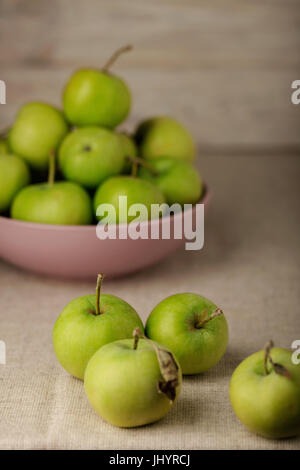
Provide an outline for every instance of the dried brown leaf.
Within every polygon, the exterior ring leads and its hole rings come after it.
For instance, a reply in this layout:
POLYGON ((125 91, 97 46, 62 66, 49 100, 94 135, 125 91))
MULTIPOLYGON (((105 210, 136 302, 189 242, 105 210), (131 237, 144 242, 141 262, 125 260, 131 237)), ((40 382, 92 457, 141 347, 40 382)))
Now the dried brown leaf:
POLYGON ((291 375, 289 371, 282 365, 278 363, 273 363, 274 371, 278 374, 283 376, 287 378, 291 378, 291 375))

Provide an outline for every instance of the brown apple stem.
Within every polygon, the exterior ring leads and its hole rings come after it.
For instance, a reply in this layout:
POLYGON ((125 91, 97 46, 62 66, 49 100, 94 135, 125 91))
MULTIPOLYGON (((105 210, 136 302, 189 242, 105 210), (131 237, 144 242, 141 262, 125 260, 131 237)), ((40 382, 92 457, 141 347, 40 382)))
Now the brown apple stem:
POLYGON ((108 71, 110 67, 114 64, 119 57, 121 55, 126 52, 132 51, 133 47, 132 45, 126 45, 116 50, 109 59, 103 67, 102 70, 104 71, 108 71))
POLYGON ((201 319, 195 326, 195 328, 199 329, 201 328, 207 323, 211 320, 219 316, 224 315, 223 311, 219 308, 217 308, 210 316, 206 315, 205 318, 201 319))
POLYGON ((55 152, 52 150, 49 155, 49 164, 48 179, 48 183, 49 185, 53 185, 54 184, 55 176, 55 152))
POLYGON ((289 371, 282 365, 274 362, 270 354, 271 350, 274 346, 274 344, 272 340, 271 340, 265 345, 264 364, 264 374, 267 375, 270 373, 267 366, 268 362, 269 361, 274 371, 274 372, 287 378, 291 378, 291 375, 289 371))
POLYGON ((132 176, 136 176, 138 166, 140 165, 144 167, 150 171, 153 175, 154 176, 158 176, 158 173, 148 162, 143 159, 139 157, 131 156, 130 157, 129 155, 125 157, 133 164, 132 170, 132 176), (135 173, 134 175, 133 173, 134 171, 135 173))
POLYGON ((104 277, 104 276, 103 272, 102 274, 98 274, 97 278, 96 293, 96 315, 97 315, 101 314, 100 307, 100 297, 101 287, 102 281, 104 277))
POLYGON ((135 178, 136 176, 137 178, 138 169, 138 165, 135 161, 133 164, 132 162, 131 176, 135 178))
POLYGON ((264 350, 264 374, 267 375, 269 374, 268 368, 267 366, 268 360, 270 357, 270 351, 274 345, 272 340, 269 340, 266 344, 264 350))
POLYGON ((140 337, 142 337, 142 335, 141 331, 138 327, 134 329, 133 334, 134 340, 133 349, 136 350, 137 348, 140 337))

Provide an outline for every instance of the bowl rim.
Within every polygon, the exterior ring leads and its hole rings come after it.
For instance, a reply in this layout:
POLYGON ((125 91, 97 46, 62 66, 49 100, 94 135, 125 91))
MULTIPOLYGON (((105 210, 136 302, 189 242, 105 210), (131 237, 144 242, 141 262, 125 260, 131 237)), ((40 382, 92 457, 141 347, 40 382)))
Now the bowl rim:
MULTIPOLYGON (((57 231, 73 231, 77 230, 84 231, 94 231, 99 226, 99 222, 94 224, 84 225, 73 225, 51 224, 44 224, 32 222, 24 221, 0 215, 0 224, 8 224, 15 227, 24 228, 57 231)), ((211 191, 205 183, 204 185, 204 189, 201 197, 197 203, 192 205, 193 206, 184 213, 189 213, 190 211, 194 211, 197 204, 206 204, 211 196, 211 191)), ((167 218, 161 217, 160 218, 151 220, 146 220, 136 223, 142 226, 151 224, 152 223, 160 223, 167 218)), ((179 212, 171 215, 170 218, 175 219, 182 217, 183 212, 179 212)), ((127 227, 128 223, 123 223, 121 224, 111 224, 111 226, 119 227, 123 228, 127 227)))

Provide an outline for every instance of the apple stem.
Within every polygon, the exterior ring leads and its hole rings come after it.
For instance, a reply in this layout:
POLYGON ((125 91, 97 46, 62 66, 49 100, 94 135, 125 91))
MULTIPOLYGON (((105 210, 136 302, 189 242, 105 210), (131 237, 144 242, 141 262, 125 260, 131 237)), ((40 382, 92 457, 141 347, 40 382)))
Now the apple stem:
POLYGON ((264 359, 264 374, 266 375, 270 374, 269 373, 267 365, 268 360, 270 357, 270 351, 274 345, 273 341, 271 340, 269 340, 266 344, 264 350, 265 350, 264 359))
POLYGON ((195 328, 199 329, 203 327, 203 325, 207 323, 211 320, 219 316, 224 315, 223 311, 219 308, 217 308, 212 314, 212 315, 207 318, 206 318, 203 320, 202 320, 195 325, 195 328))
POLYGON ((136 176, 138 166, 140 165, 144 167, 150 171, 153 175, 154 176, 158 176, 158 172, 147 162, 143 159, 139 157, 131 156, 130 157, 129 155, 125 157, 133 164, 132 169, 132 176, 136 176))
POLYGON ((137 162, 133 162, 132 165, 131 175, 132 177, 136 177, 137 175, 138 170, 138 166, 137 162))
POLYGON ((291 375, 289 371, 282 365, 274 362, 270 354, 271 350, 274 346, 273 340, 269 340, 267 344, 265 345, 264 364, 264 373, 266 377, 269 373, 267 365, 269 361, 274 371, 274 372, 287 378, 291 378, 291 375))
POLYGON ((55 176, 55 154, 54 150, 52 150, 49 155, 49 164, 48 179, 48 183, 49 185, 53 185, 54 184, 55 176))
POLYGON ((116 50, 109 59, 106 63, 102 69, 104 71, 108 71, 110 67, 114 64, 119 57, 121 55, 126 52, 132 51, 133 47, 132 45, 126 45, 116 50))
POLYGON ((100 297, 101 287, 102 281, 104 277, 104 274, 98 274, 97 278, 96 293, 96 315, 97 315, 101 314, 100 307, 100 297))
POLYGON ((136 350, 137 348, 140 337, 142 337, 143 336, 140 329, 138 327, 134 329, 133 334, 134 340, 133 349, 136 350))

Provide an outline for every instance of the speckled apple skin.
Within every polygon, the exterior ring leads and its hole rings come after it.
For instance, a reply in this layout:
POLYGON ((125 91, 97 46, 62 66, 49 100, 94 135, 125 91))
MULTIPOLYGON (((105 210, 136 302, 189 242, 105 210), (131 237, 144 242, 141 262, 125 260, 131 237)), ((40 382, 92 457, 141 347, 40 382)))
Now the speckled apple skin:
POLYGON ((300 434, 300 364, 297 365, 292 363, 292 352, 286 349, 280 348, 272 348, 270 354, 274 362, 283 365, 289 372, 292 378, 288 378, 278 374, 268 365, 269 374, 265 376, 263 367, 264 357, 264 350, 260 351, 253 354, 241 362, 234 372, 231 379, 229 392, 232 406, 238 418, 252 431, 267 438, 285 438, 294 436, 300 434))
POLYGON ((132 337, 132 333, 135 328, 139 328, 143 332, 143 324, 137 313, 132 306, 123 300, 113 295, 103 293, 100 297, 100 314, 95 316, 96 306, 96 295, 88 295, 77 298, 68 303, 57 319, 53 331, 53 345, 57 358, 62 366, 72 375, 80 379, 84 379, 84 373, 89 360, 98 349, 108 343, 114 341, 132 337))
POLYGON ((176 388, 176 397, 173 402, 163 393, 159 389, 159 382, 164 379, 161 374, 155 351, 149 343, 142 339, 139 342, 136 350, 133 349, 133 339, 127 339, 108 344, 97 351, 88 364, 85 374, 84 383, 87 396, 92 406, 103 419, 116 426, 123 427, 135 427, 145 425, 159 420, 169 412, 179 394, 182 378, 180 367, 178 363, 179 382, 176 388))
POLYGON ((217 308, 216 305, 204 297, 193 293, 180 293, 168 297, 163 300, 153 309, 148 318, 145 327, 146 335, 153 340, 164 345, 171 350, 178 360, 181 366, 183 374, 192 375, 205 372, 217 364, 223 356, 226 350, 228 342, 228 327, 225 315, 221 315, 214 318, 209 321, 201 328, 197 328, 196 325, 203 312, 207 311, 210 317, 217 308))

